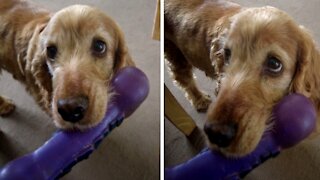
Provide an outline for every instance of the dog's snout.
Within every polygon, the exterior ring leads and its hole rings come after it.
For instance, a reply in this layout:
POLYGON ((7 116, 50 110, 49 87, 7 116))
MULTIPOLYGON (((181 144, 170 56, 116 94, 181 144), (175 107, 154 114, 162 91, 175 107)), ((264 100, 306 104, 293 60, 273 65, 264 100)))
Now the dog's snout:
POLYGON ((78 96, 80 97, 74 97, 70 98, 60 99, 57 101, 57 108, 59 113, 63 120, 74 123, 79 122, 85 116, 86 110, 87 110, 89 101, 87 97, 83 96, 78 96))
POLYGON ((216 124, 210 123, 206 123, 204 127, 204 130, 207 135, 210 142, 217 145, 219 147, 228 147, 231 143, 234 138, 235 138, 237 131, 237 125, 233 123, 216 124))

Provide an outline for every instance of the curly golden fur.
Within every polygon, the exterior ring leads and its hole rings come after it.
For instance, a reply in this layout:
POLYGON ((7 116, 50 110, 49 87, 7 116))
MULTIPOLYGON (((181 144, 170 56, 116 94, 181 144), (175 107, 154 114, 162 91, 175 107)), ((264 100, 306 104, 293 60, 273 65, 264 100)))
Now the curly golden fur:
MULTIPOLYGON (((101 120, 104 115, 108 101, 109 91, 109 81, 114 73, 121 68, 125 66, 133 66, 134 64, 128 52, 124 39, 123 34, 115 22, 101 11, 95 8, 83 5, 74 5, 63 9, 55 13, 51 13, 44 9, 38 7, 30 2, 19 0, 0 0, 0 70, 5 70, 12 74, 14 78, 23 83, 42 109, 52 116, 56 125, 61 128, 85 128, 96 124, 101 120), (62 99, 75 97, 84 95, 88 100, 88 106, 85 114, 81 121, 75 123, 66 121, 62 118, 57 109, 57 100, 62 99), (48 47, 55 47, 56 51, 53 58, 52 53, 48 55, 48 47), (101 54, 95 52, 95 48, 101 48, 101 54), (99 41, 98 45, 92 44, 99 41)), ((0 115, 6 115, 13 111, 14 107, 13 103, 9 100, 0 96, 0 115)))
POLYGON ((294 92, 303 94, 312 100, 318 111, 318 116, 320 111, 320 74, 318 70, 320 66, 319 52, 314 41, 306 29, 294 22, 292 18, 283 11, 270 6, 258 8, 245 8, 232 2, 217 0, 193 0, 189 1, 175 0, 165 0, 164 10, 165 18, 165 55, 174 78, 186 92, 195 108, 199 110, 207 110, 207 118, 205 129, 209 142, 210 147, 217 149, 230 156, 242 156, 251 152, 260 140, 264 131, 269 128, 272 117, 272 107, 286 94, 294 92), (217 96, 216 101, 209 106, 210 100, 196 87, 192 73, 193 66, 205 72, 208 76, 218 81, 216 92, 217 96))

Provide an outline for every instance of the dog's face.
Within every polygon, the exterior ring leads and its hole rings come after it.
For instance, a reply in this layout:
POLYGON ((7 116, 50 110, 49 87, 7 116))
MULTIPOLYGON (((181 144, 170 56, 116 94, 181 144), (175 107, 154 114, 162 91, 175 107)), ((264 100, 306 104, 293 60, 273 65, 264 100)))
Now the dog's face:
POLYGON ((123 40, 122 34, 116 24, 103 13, 96 9, 87 6, 75 5, 64 9, 54 14, 40 35, 41 55, 45 60, 52 78, 52 114, 56 125, 61 128, 75 128, 82 129, 96 124, 101 121, 106 111, 106 107, 108 102, 108 84, 113 74, 117 70, 124 59, 123 55, 126 50, 123 40))
POLYGON ((293 90, 292 88, 294 80, 301 68, 299 64, 303 52, 301 52, 303 41, 302 29, 297 25, 293 21, 290 17, 283 12, 271 7, 247 9, 232 17, 229 31, 224 41, 224 63, 220 89, 216 101, 210 107, 208 111, 208 117, 205 127, 205 131, 208 137, 211 148, 217 148, 227 155, 234 156, 242 156, 252 152, 260 140, 264 131, 269 128, 272 128, 272 110, 274 106, 284 95, 293 90))

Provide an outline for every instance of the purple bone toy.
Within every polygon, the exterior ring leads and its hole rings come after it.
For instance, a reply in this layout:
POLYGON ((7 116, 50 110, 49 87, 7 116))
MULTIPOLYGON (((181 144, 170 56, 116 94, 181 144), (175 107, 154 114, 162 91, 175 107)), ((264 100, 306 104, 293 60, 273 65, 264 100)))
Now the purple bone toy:
POLYGON ((227 158, 218 152, 213 151, 206 149, 190 160, 180 165, 170 168, 165 169, 165 180, 202 180, 239 179, 245 176, 246 174, 269 158, 278 154, 282 149, 294 146, 308 136, 313 130, 316 124, 316 111, 311 102, 304 96, 297 94, 292 94, 283 98, 276 106, 273 112, 275 124, 273 131, 265 132, 260 142, 254 151, 250 154, 244 157, 235 159, 227 158))
POLYGON ((95 149, 103 139, 112 129, 120 124, 124 118, 132 114, 144 100, 148 94, 149 90, 149 85, 148 80, 144 73, 135 67, 128 67, 121 70, 116 74, 111 83, 114 91, 116 93, 109 104, 106 114, 101 123, 94 127, 83 132, 77 131, 57 131, 47 142, 32 153, 19 158, 10 162, 0 170, 0 179, 11 180, 24 180, 28 179, 33 180, 57 179, 70 171, 73 166, 78 162, 88 157, 95 149))

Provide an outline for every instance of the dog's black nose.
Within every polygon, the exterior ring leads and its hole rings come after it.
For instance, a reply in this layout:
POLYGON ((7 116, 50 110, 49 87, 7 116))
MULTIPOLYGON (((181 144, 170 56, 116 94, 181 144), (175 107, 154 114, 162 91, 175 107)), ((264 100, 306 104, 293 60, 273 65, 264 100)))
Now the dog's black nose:
POLYGON ((208 138, 211 143, 215 144, 219 147, 228 147, 231 143, 234 138, 235 138, 237 131, 237 125, 233 123, 217 124, 210 123, 206 123, 204 127, 204 130, 207 135, 208 138))
POLYGON ((63 99, 59 99, 57 102, 57 108, 60 115, 64 120, 70 122, 75 123, 80 121, 85 115, 86 111, 88 107, 88 98, 83 96, 78 96, 80 97, 75 97, 63 99))

